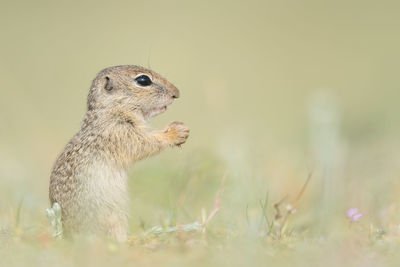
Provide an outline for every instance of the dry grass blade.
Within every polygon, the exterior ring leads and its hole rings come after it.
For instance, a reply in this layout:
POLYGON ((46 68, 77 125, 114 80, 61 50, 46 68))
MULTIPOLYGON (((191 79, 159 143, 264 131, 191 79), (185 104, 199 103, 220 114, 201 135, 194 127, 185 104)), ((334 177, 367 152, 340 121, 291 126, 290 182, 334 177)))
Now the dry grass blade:
POLYGON ((309 173, 309 174, 306 181, 300 191, 295 199, 290 206, 295 207, 303 195, 312 177, 312 173, 309 173))
MULTIPOLYGON (((290 215, 294 213, 295 211, 294 207, 296 206, 303 195, 307 187, 312 176, 312 174, 311 172, 308 176, 306 181, 299 192, 292 204, 288 204, 286 207, 286 211, 285 215, 282 220, 282 222, 279 227, 277 233, 277 238, 280 239, 282 235, 283 230, 286 225, 288 219, 290 215)), ((282 199, 279 203, 275 204, 276 206, 277 213, 276 217, 279 213, 280 216, 279 204, 281 204, 283 200, 282 199)))
POLYGON ((205 218, 203 214, 203 228, 202 232, 204 233, 206 230, 207 226, 212 219, 217 213, 219 211, 222 197, 223 189, 227 176, 226 172, 221 181, 220 186, 217 192, 213 207, 208 216, 204 221, 204 217, 205 218))

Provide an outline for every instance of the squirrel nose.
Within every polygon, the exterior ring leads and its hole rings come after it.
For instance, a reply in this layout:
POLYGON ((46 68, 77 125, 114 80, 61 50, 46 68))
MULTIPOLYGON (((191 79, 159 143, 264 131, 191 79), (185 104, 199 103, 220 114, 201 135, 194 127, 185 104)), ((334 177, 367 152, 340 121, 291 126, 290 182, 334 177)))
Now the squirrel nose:
POLYGON ((179 98, 180 94, 179 90, 177 88, 173 88, 172 91, 172 98, 177 99, 175 98, 179 98))

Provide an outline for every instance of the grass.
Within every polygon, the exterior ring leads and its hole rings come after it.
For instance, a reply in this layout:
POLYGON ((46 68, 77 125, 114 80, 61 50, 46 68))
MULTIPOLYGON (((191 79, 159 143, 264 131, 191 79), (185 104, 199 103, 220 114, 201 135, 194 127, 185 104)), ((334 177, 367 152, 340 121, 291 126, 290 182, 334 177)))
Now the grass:
MULTIPOLYGON (((147 168, 154 164, 168 163, 168 159, 161 157, 138 167, 132 179, 132 191, 147 190, 158 185, 159 194, 146 196, 141 200, 134 196, 132 202, 138 201, 137 205, 132 205, 131 234, 128 244, 118 244, 112 241, 79 239, 74 242, 52 239, 44 208, 30 211, 37 214, 36 218, 29 218, 29 204, 25 198, 1 211, 2 225, 0 232, 0 266, 129 266, 133 264, 141 266, 221 266, 264 265, 269 264, 275 266, 333 266, 396 265, 399 259, 396 252, 400 243, 400 229, 398 225, 398 209, 395 202, 375 213, 370 213, 365 204, 358 208, 366 215, 357 222, 353 222, 346 217, 346 208, 337 213, 333 211, 323 213, 327 218, 321 221, 317 198, 322 193, 318 191, 317 174, 306 175, 294 182, 296 186, 287 188, 279 194, 265 188, 263 194, 253 194, 247 201, 246 188, 240 188, 244 194, 237 195, 235 191, 240 184, 241 177, 231 171, 223 173, 211 155, 204 155, 203 163, 195 159, 201 165, 200 169, 189 167, 167 167, 163 172, 147 168), (242 203, 234 206, 229 202, 233 199, 235 203, 242 203), (153 203, 146 203, 148 198, 152 198, 153 203), (208 173, 216 176, 208 178, 208 173), (172 195, 164 191, 171 191, 172 195)), ((259 180, 255 177, 247 177, 250 188, 257 193, 256 184, 265 180, 259 180)), ((336 204, 344 205, 345 199, 336 198, 336 204)), ((280 166, 276 165, 274 169, 269 171, 276 174, 280 166)), ((354 207, 348 203, 347 208, 354 207)))

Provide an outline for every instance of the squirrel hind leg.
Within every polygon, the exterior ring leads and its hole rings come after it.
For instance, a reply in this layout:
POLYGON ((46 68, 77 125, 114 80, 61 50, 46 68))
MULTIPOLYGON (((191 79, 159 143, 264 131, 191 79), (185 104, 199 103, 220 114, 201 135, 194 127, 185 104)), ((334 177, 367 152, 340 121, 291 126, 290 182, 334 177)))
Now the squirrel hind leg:
POLYGON ((101 228, 104 229, 103 234, 106 234, 106 237, 117 241, 118 242, 122 242, 120 243, 127 241, 128 237, 128 219, 126 216, 122 216, 117 214, 111 214, 111 215, 104 219, 101 223, 101 228))

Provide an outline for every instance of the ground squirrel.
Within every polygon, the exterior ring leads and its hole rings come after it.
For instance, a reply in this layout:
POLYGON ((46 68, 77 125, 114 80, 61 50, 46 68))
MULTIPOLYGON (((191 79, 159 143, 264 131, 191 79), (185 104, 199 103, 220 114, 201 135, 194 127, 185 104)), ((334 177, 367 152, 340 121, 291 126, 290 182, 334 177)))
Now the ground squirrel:
POLYGON ((167 147, 180 145, 186 142, 189 135, 189 130, 182 122, 172 122, 164 131, 150 131, 147 121, 153 117, 164 112, 174 99, 179 97, 179 92, 176 87, 158 74, 142 67, 128 65, 111 67, 101 71, 93 81, 88 97, 87 106, 87 112, 83 120, 80 131, 71 139, 57 159, 52 170, 50 179, 49 194, 51 204, 56 202, 60 204, 62 211, 62 218, 64 233, 71 236, 83 233, 88 233, 110 237, 119 241, 126 241, 128 229, 128 206, 127 169, 133 163, 141 159, 158 153, 167 147))

